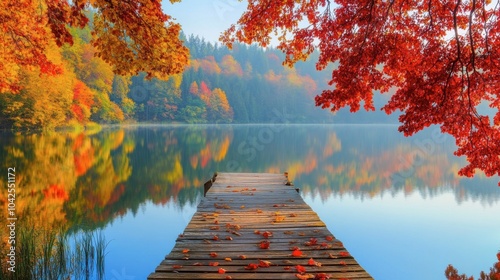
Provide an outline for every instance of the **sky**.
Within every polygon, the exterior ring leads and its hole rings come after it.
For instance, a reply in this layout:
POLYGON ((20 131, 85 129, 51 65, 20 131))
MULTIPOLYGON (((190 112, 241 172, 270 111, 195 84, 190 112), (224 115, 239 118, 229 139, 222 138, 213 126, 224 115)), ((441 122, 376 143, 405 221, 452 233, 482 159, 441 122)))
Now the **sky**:
POLYGON ((167 0, 162 0, 163 11, 167 14, 175 18, 177 23, 180 23, 186 35, 194 34, 204 38, 208 41, 213 42, 217 42, 220 35, 223 31, 230 27, 231 24, 236 23, 241 15, 245 10, 247 5, 246 1, 230 0, 184 0, 179 3, 172 4, 167 0))

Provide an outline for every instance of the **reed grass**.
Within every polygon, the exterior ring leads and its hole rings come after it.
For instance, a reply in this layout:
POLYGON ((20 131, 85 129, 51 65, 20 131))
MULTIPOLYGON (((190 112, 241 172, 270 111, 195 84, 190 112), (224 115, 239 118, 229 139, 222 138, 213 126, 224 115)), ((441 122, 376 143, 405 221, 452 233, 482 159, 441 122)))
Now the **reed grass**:
MULTIPOLYGON (((11 280, 65 280, 69 279, 80 280, 100 280, 104 279, 105 273, 105 260, 107 244, 105 237, 101 231, 80 231, 69 236, 60 230, 41 230, 20 228, 17 233, 18 239, 16 242, 16 261, 15 272, 9 271, 7 262, 3 261, 0 266, 0 279, 11 280)), ((7 253, 7 246, 3 246, 0 250, 3 260, 7 253)))

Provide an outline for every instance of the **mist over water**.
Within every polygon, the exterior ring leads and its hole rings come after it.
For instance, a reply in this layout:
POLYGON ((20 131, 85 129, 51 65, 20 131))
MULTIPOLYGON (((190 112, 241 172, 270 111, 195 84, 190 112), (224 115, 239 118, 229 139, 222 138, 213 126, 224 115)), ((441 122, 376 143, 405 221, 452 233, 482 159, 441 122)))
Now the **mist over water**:
MULTIPOLYGON (((452 155, 455 148, 453 138, 440 134, 438 128, 430 128, 408 139, 399 134, 395 125, 305 125, 279 124, 275 125, 180 125, 117 126, 106 128, 97 134, 61 133, 18 135, 4 133, 0 138, 0 155, 2 168, 15 167, 18 180, 17 214, 33 227, 62 227, 70 233, 83 229, 101 230, 108 242, 105 267, 107 279, 143 279, 152 272, 173 246, 176 238, 188 223, 202 196, 204 182, 210 179, 214 172, 289 172, 291 179, 307 202, 366 270, 376 279, 443 279, 446 266, 451 263, 462 273, 475 275, 491 266, 500 247, 500 226, 496 218, 500 210, 500 190, 497 186, 498 178, 489 178, 479 175, 472 179, 459 178, 457 171, 466 162, 452 155)), ((0 193, 1 208, 6 208, 5 193, 0 193)))

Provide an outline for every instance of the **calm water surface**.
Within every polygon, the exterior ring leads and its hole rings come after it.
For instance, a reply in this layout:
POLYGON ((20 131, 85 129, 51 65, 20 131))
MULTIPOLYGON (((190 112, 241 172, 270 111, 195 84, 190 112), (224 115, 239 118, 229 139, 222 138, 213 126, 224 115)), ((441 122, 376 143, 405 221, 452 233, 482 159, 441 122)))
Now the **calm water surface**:
MULTIPOLYGON (((430 128, 411 138, 404 138, 394 126, 356 125, 244 125, 182 126, 139 126, 107 128, 98 133, 54 133, 46 135, 0 135, 0 154, 2 169, 15 166, 18 186, 17 214, 30 220, 25 222, 34 227, 64 227, 69 233, 84 229, 101 230, 108 242, 106 261, 106 279, 117 280, 145 279, 172 248, 176 239, 190 220, 202 195, 203 185, 215 172, 289 172, 295 185, 301 189, 301 195, 364 268, 376 279, 443 279, 446 266, 451 263, 462 273, 477 275, 491 266, 500 247, 500 225, 498 221, 500 190, 497 186, 498 178, 489 179, 479 176, 473 179, 465 179, 455 175, 465 161, 453 156, 454 140, 439 133, 438 128, 430 128)), ((0 193, 0 206, 5 214, 6 193, 0 193)), ((0 187, 5 188, 3 179, 0 187)))

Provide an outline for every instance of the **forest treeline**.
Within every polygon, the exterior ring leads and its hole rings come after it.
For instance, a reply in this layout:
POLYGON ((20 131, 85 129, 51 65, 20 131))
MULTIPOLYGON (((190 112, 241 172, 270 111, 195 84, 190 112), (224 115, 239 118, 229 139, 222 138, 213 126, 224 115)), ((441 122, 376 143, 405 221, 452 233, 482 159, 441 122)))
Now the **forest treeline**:
POLYGON ((61 66, 59 73, 42 74, 40 70, 19 65, 22 79, 20 92, 0 94, 0 127, 22 129, 49 129, 65 126, 83 126, 95 123, 105 124, 129 122, 236 123, 252 123, 287 122, 300 123, 349 122, 387 122, 387 117, 382 112, 358 114, 355 121, 348 112, 340 112, 335 115, 326 110, 315 107, 314 98, 327 84, 331 70, 316 71, 314 62, 318 56, 313 55, 308 61, 297 63, 294 68, 284 67, 282 63, 284 56, 282 52, 274 48, 265 49, 253 45, 235 44, 232 49, 208 42, 199 37, 182 35, 185 45, 190 51, 190 60, 183 73, 171 76, 167 80, 145 79, 145 73, 130 77, 114 74, 112 67, 100 58, 91 42, 91 29, 87 27, 83 29, 70 29, 74 39, 73 46, 66 45, 61 48, 54 46, 48 50, 47 57, 61 66))

